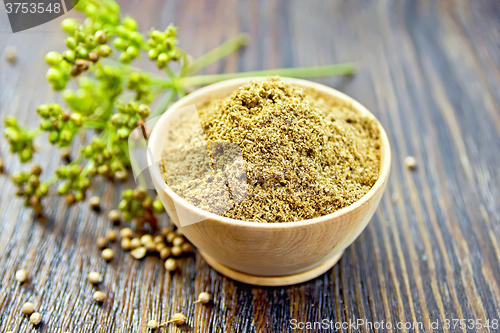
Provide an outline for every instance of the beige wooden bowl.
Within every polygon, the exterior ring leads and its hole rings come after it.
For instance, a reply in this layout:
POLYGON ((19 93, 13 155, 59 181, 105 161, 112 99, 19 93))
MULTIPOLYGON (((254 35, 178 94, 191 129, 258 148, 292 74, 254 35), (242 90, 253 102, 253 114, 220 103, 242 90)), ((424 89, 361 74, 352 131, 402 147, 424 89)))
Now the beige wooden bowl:
MULTIPOLYGON (((222 274, 235 280, 255 285, 274 286, 295 284, 315 278, 330 269, 340 258, 344 251, 359 235, 367 225, 375 211, 383 194, 390 170, 391 154, 388 137, 378 121, 381 137, 381 168, 379 178, 370 191, 354 204, 328 215, 308 220, 285 223, 260 223, 235 220, 204 211, 190 204, 178 196, 166 185, 157 168, 151 173, 155 187, 173 223, 180 228, 185 237, 197 247, 204 258, 213 268, 222 274), (190 214, 202 222, 182 227, 179 223, 179 216, 190 214)), ((186 106, 202 103, 214 97, 226 97, 250 80, 261 81, 266 77, 253 77, 230 80, 211 85, 197 90, 176 102, 160 118, 153 129, 148 145, 155 161, 160 160, 165 141, 165 132, 172 120, 179 115, 179 109, 186 106)), ((359 111, 373 116, 363 105, 348 96, 332 88, 316 83, 299 79, 281 78, 297 86, 315 88, 325 99, 348 104, 359 111)))

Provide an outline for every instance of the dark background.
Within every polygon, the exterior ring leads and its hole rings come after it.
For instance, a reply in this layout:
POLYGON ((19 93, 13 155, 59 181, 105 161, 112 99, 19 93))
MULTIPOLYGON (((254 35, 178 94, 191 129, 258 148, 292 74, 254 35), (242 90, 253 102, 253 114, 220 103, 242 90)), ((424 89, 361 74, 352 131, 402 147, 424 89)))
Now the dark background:
MULTIPOLYGON (((143 32, 152 26, 162 29, 171 22, 179 27, 180 46, 196 58, 239 32, 249 32, 253 42, 245 49, 209 67, 206 73, 215 73, 327 64, 350 61, 357 63, 360 72, 351 78, 332 78, 317 80, 347 93, 368 107, 384 125, 393 148, 393 164, 387 191, 371 223, 333 269, 308 283, 282 288, 258 288, 234 282, 213 271, 199 256, 181 260, 181 271, 169 278, 160 260, 152 257, 138 263, 115 246, 116 259, 106 266, 93 242, 110 227, 105 212, 118 204, 120 187, 101 182, 90 189, 91 193, 102 194, 107 207, 104 214, 91 213, 86 203, 69 208, 56 195, 47 199, 48 220, 36 221, 17 197, 7 175, 0 175, 0 332, 146 332, 146 322, 152 318, 164 320, 180 310, 188 316, 188 326, 178 331, 227 332, 284 332, 290 329, 290 320, 307 321, 329 320, 342 322, 363 319, 374 322, 423 322, 424 330, 394 329, 394 332, 475 332, 475 328, 443 328, 444 319, 489 320, 490 327, 476 331, 495 332, 492 320, 499 320, 500 280, 500 174, 500 2, 495 0, 383 1, 145 1, 122 1, 123 12, 133 14, 143 32), (99 270, 105 277, 100 289, 109 295, 101 307, 92 301, 93 288, 84 278, 90 270, 99 270), (34 331, 20 312, 21 305, 30 299, 43 316, 43 325, 34 331), (214 302, 208 306, 192 305, 198 292, 207 290, 214 294, 214 302), (17 268, 27 268, 31 280, 20 287, 13 277, 17 268), (413 172, 406 169, 402 160, 408 155, 415 155, 419 167, 413 172), (428 321, 440 320, 438 330, 428 329, 428 321)), ((48 50, 64 50, 64 34, 58 29, 61 18, 25 32, 12 34, 3 7, 0 11, 0 52, 10 45, 18 47, 19 57, 14 67, 0 60, 0 117, 15 113, 24 124, 37 125, 36 105, 57 99, 44 78, 47 68, 42 58, 48 50)), ((42 142, 42 151, 34 159, 51 171, 60 163, 57 152, 42 142)), ((0 150, 9 174, 21 167, 8 152, 8 144, 2 138, 0 150)), ((372 332, 363 327, 342 332, 372 332)))

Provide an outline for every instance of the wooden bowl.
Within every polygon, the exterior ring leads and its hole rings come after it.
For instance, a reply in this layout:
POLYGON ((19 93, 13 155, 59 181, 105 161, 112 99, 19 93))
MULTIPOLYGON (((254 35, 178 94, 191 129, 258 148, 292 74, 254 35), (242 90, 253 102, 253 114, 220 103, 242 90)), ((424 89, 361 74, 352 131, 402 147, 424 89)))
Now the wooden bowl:
MULTIPOLYGON (((390 170, 391 154, 388 138, 382 126, 377 120, 380 129, 381 147, 380 177, 370 191, 355 203, 331 214, 308 220, 284 223, 260 223, 236 220, 220 216, 200 209, 180 198, 165 183, 158 168, 150 168, 154 185, 164 206, 174 224, 178 227, 188 240, 197 247, 204 258, 213 268, 222 274, 235 280, 255 285, 274 286, 296 284, 312 279, 329 270, 340 258, 345 248, 349 246, 365 228, 375 211, 383 194, 390 170), (200 222, 185 226, 180 226, 179 219, 188 215, 200 222)), ((199 89, 176 102, 160 117, 153 130, 148 144, 153 160, 160 161, 164 147, 166 130, 173 119, 179 116, 179 109, 190 105, 202 103, 214 97, 226 97, 250 80, 261 81, 266 77, 252 77, 225 81, 199 89)), ((327 100, 349 104, 356 110, 375 117, 362 105, 350 97, 332 88, 316 83, 299 79, 281 78, 297 86, 314 88, 327 100)), ((151 166, 151 155, 148 160, 151 166)))

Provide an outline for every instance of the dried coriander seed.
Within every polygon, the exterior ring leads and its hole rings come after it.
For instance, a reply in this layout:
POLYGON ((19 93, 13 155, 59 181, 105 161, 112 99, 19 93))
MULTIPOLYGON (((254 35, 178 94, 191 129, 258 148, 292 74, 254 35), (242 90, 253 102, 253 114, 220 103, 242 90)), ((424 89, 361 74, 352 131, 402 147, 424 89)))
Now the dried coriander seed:
POLYGON ((144 258, 147 252, 147 250, 146 248, 141 246, 131 251, 131 253, 132 257, 138 260, 144 258))
POLYGON ((166 247, 167 247, 165 243, 161 242, 160 243, 156 243, 156 251, 160 252, 160 251, 166 247))
POLYGON ((8 62, 12 64, 16 62, 18 56, 18 52, 16 47, 14 46, 7 46, 5 50, 5 57, 8 62))
POLYGON ((106 247, 107 246, 107 242, 106 238, 101 236, 102 237, 98 237, 96 241, 96 246, 100 249, 102 249, 106 247))
POLYGON ((25 315, 29 316, 35 312, 33 303, 29 302, 25 302, 27 303, 24 303, 21 309, 21 312, 25 315))
POLYGON ((106 232, 106 239, 111 242, 115 242, 117 239, 117 234, 115 230, 111 229, 106 232))
POLYGON ((187 243, 182 244, 181 249, 182 247, 182 252, 188 254, 188 253, 192 253, 194 252, 194 248, 191 244, 186 242, 187 243))
POLYGON ((166 247, 162 249, 159 253, 160 253, 160 257, 162 260, 166 260, 171 254, 171 252, 170 248, 166 247))
POLYGON ((155 243, 151 241, 152 242, 148 242, 144 244, 144 246, 148 252, 155 252, 156 250, 156 245, 155 243))
POLYGON ((100 210, 101 201, 100 197, 96 196, 92 196, 89 200, 89 204, 91 208, 92 209, 96 211, 100 210))
POLYGON ((125 227, 127 228, 122 228, 120 231, 120 236, 123 238, 132 238, 133 234, 133 232, 131 228, 125 227))
POLYGON ((177 235, 176 234, 174 231, 171 231, 167 234, 166 239, 168 243, 172 243, 172 242, 177 235))
POLYGON ((134 238, 132 239, 131 240, 131 249, 135 249, 141 246, 141 243, 139 238, 134 238))
POLYGON ((159 326, 158 322, 154 320, 150 320, 147 324, 147 327, 150 329, 155 329, 159 327, 159 326))
POLYGON ((168 258, 165 262, 164 267, 165 265, 165 269, 169 272, 172 272, 176 270, 177 268, 177 262, 176 260, 172 258, 168 258))
POLYGON ((406 158, 405 156, 404 162, 406 166, 408 169, 412 169, 416 168, 417 164, 417 161, 415 157, 413 156, 407 156, 406 158))
POLYGON ((175 246, 179 246, 183 244, 185 241, 183 237, 178 237, 180 236, 176 237, 172 240, 172 244, 175 246))
POLYGON ((170 228, 165 227, 163 228, 162 228, 160 232, 161 232, 162 236, 166 237, 168 234, 168 233, 172 231, 170 228))
POLYGON ((183 252, 181 247, 179 246, 173 246, 171 249, 171 251, 172 255, 177 257, 178 256, 182 255, 182 251, 183 252))
POLYGON ((173 315, 172 319, 166 322, 165 324, 169 323, 173 323, 178 326, 186 323, 187 318, 184 314, 180 313, 177 313, 173 315))
POLYGON ((97 284, 100 283, 101 279, 101 276, 99 272, 94 271, 89 273, 88 272, 87 278, 89 282, 93 284, 97 284))
POLYGON ((164 241, 164 237, 160 235, 158 235, 153 238, 154 243, 160 243, 164 241))
POLYGON ((114 253, 112 249, 107 248, 102 251, 101 256, 104 260, 109 261, 113 259, 114 255, 114 253))
POLYGON ((4 163, 2 158, 0 158, 0 173, 3 173, 4 171, 4 163))
POLYGON ((22 284, 23 283, 27 280, 28 276, 26 270, 24 269, 20 269, 15 273, 15 277, 18 282, 22 284))
POLYGON ((118 210, 111 210, 108 214, 108 218, 111 222, 116 223, 120 222, 121 218, 121 212, 118 210))
POLYGON ((105 298, 104 292, 103 294, 101 291, 96 291, 93 295, 94 302, 95 301, 100 303, 104 302, 105 298))
POLYGON ((40 313, 36 312, 34 312, 30 317, 30 322, 35 326, 40 324, 42 320, 42 317, 40 313))
POLYGON ((126 251, 130 250, 131 248, 131 240, 128 238, 123 238, 121 241, 121 248, 126 251))
POLYGON ((209 302, 210 302, 211 298, 211 294, 206 292, 202 292, 198 295, 198 299, 193 303, 200 303, 205 304, 209 302))
POLYGON ((144 244, 149 243, 153 242, 153 238, 150 234, 146 234, 144 235, 140 238, 141 242, 141 245, 146 245, 144 244))

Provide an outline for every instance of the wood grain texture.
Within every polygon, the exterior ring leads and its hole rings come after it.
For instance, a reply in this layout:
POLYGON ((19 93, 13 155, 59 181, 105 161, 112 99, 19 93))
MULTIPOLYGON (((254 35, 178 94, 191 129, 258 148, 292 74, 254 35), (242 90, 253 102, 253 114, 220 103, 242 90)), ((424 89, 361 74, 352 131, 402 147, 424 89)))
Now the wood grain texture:
MULTIPOLYGON (((94 214, 83 204, 68 208, 54 195, 47 200, 48 219, 37 222, 15 196, 7 175, 0 175, 0 332, 145 332, 148 319, 166 319, 179 310, 188 315, 188 325, 179 329, 169 326, 167 332, 293 332, 289 320, 346 322, 364 319, 373 322, 423 322, 423 328, 372 329, 365 327, 342 329, 338 332, 495 332, 499 329, 443 328, 442 321, 455 318, 491 320, 500 319, 500 87, 500 3, 494 0, 308 1, 122 1, 123 11, 136 16, 143 31, 152 26, 161 28, 173 21, 179 28, 180 45, 196 58, 242 30, 252 35, 252 45, 205 70, 214 73, 354 61, 360 70, 354 78, 332 78, 317 80, 342 91, 360 101, 380 119, 392 144, 393 163, 387 191, 371 223, 333 269, 311 282, 284 288, 259 288, 234 282, 213 271, 199 256, 182 259, 180 272, 169 277, 158 259, 149 258, 139 263, 117 249, 117 257, 106 266, 94 245, 95 238, 110 228, 104 214, 94 214), (93 290, 84 277, 91 270, 99 270, 105 279, 100 288, 109 296, 101 307, 91 300, 93 290), (43 317, 43 324, 34 330, 20 312, 21 305, 30 299, 43 317), (197 293, 208 289, 216 296, 209 306, 193 305, 197 293), (30 280, 20 287, 14 280, 15 271, 23 266, 29 272, 30 280), (406 155, 414 155, 418 161, 417 169, 409 172, 402 163, 406 155), (441 321, 438 329, 429 328, 428 321, 441 321)), ((57 99, 44 78, 43 54, 52 49, 63 49, 63 35, 59 30, 60 19, 22 33, 11 35, 4 9, 0 9, 0 52, 8 45, 16 45, 20 56, 14 67, 0 60, 0 115, 15 114, 26 124, 36 125, 35 105, 57 99)), ((90 189, 92 193, 102 194, 107 210, 117 205, 121 186, 101 182, 90 189)), ((59 163, 56 151, 43 143, 35 160, 51 171, 59 163)), ((0 152, 10 174, 21 167, 8 152, 7 143, 2 138, 0 152)))

